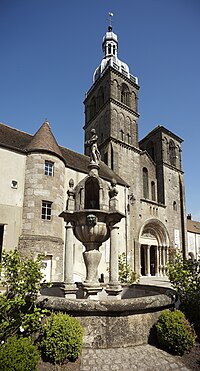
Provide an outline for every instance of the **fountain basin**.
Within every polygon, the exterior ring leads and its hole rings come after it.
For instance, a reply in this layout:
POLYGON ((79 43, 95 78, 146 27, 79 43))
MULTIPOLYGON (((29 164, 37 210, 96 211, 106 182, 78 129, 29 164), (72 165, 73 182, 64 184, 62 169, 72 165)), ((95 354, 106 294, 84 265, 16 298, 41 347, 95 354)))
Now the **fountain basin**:
POLYGON ((69 314, 77 318, 81 323, 84 328, 84 333, 83 346, 87 348, 98 348, 121 347, 125 347, 143 344, 153 341, 155 336, 155 330, 154 326, 163 310, 169 308, 174 308, 176 299, 174 290, 155 286, 140 285, 123 286, 122 299, 118 300, 106 299, 108 300, 100 300, 68 299, 61 297, 42 295, 37 299, 38 306, 52 310, 61 311, 69 314))

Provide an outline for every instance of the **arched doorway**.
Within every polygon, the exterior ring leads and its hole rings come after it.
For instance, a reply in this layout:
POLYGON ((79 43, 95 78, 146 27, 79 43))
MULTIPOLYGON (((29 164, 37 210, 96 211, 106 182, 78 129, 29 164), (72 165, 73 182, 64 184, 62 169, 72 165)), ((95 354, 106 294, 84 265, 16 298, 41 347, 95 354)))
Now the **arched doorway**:
POLYGON ((162 222, 156 219, 150 219, 145 222, 140 231, 139 239, 140 245, 140 267, 141 269, 140 274, 143 276, 162 276, 166 274, 166 264, 168 259, 169 239, 168 231, 162 222))

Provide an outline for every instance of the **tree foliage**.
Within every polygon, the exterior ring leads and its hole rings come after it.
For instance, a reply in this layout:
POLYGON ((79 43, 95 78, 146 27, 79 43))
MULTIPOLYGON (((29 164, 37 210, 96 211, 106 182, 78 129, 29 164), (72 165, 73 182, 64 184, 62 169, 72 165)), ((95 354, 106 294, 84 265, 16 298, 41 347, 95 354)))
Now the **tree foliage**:
POLYGON ((7 252, 3 252, 2 257, 1 270, 3 274, 3 279, 1 285, 6 289, 0 296, 0 341, 4 341, 11 336, 15 334, 22 334, 27 336, 35 331, 38 331, 41 325, 41 320, 45 314, 46 311, 36 307, 35 302, 37 296, 40 289, 41 282, 43 275, 41 271, 42 263, 40 257, 35 260, 33 258, 23 259, 16 248, 14 251, 7 252))

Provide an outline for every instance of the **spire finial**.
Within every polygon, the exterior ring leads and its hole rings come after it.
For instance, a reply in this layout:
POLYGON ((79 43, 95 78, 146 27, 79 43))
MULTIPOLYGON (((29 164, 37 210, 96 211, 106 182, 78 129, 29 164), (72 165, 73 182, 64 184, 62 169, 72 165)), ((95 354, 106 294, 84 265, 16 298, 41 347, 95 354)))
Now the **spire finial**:
POLYGON ((111 12, 109 12, 109 21, 110 23, 108 27, 108 31, 111 32, 112 30, 112 18, 114 14, 111 12))

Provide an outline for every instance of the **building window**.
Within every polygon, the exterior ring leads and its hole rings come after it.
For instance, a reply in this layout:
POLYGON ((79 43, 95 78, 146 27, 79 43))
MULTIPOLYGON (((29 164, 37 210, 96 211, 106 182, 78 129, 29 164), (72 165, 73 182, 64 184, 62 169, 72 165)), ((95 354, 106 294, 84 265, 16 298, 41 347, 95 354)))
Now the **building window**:
POLYGON ((42 201, 42 219, 47 220, 51 220, 52 203, 53 202, 46 201, 42 201))
POLYGON ((171 164, 171 165, 176 166, 176 151, 175 144, 173 140, 170 140, 169 143, 169 160, 171 164))
POLYGON ((153 180, 151 183, 151 193, 152 201, 156 201, 155 185, 155 183, 153 180))
POLYGON ((129 145, 131 142, 131 136, 128 132, 127 137, 127 141, 129 145))
POLYGON ((45 161, 45 175, 49 176, 53 176, 53 173, 54 163, 50 161, 45 161))
POLYGON ((121 102, 128 106, 129 106, 129 90, 127 85, 126 84, 122 84, 121 91, 121 102))
POLYGON ((124 132, 121 128, 120 132, 120 136, 122 141, 124 140, 124 132))
POLYGON ((96 99, 94 96, 91 100, 90 111, 90 119, 92 119, 94 115, 95 115, 97 110, 96 105, 96 99))
POLYGON ((147 168, 143 168, 143 197, 146 199, 150 198, 149 197, 149 192, 148 177, 148 172, 147 168))
POLYGON ((177 204, 175 200, 173 203, 173 210, 176 211, 177 211, 177 204))

